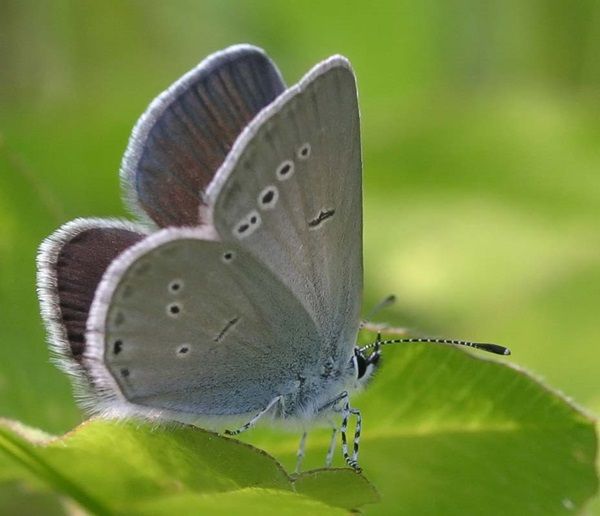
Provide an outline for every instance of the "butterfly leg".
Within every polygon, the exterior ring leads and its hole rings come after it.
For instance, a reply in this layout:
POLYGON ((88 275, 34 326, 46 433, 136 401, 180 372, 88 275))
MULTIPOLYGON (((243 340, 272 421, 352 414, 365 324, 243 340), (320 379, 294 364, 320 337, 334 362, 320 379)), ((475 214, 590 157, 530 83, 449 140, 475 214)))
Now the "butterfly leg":
POLYGON ((332 434, 331 438, 326 457, 325 466, 327 467, 331 467, 333 459, 333 456, 335 451, 336 439, 338 431, 338 428, 334 426, 332 430, 332 434))
POLYGON ((302 462, 305 454, 305 450, 307 435, 307 431, 303 431, 297 452, 297 457, 295 471, 296 474, 300 473, 302 462))
POLYGON ((256 424, 256 422, 268 412, 271 408, 282 400, 283 396, 280 395, 274 398, 263 410, 258 413, 251 419, 241 427, 235 430, 225 430, 223 433, 230 436, 237 435, 249 429, 256 424))
POLYGON ((342 439, 342 451, 344 459, 349 466, 358 472, 362 471, 358 464, 359 445, 362 423, 362 419, 360 411, 352 407, 350 407, 347 393, 342 411, 343 417, 340 431, 342 439), (355 431, 353 443, 353 452, 351 458, 348 452, 348 446, 346 433, 348 421, 350 415, 355 415, 356 419, 355 431))
MULTIPOLYGON (((342 441, 342 451, 345 462, 352 468, 360 473, 360 468, 358 465, 359 444, 362 425, 362 418, 359 410, 350 406, 348 391, 344 391, 331 401, 322 406, 319 410, 319 412, 327 409, 331 409, 335 411, 341 411, 342 415, 342 422, 340 430, 342 441), (348 446, 346 433, 350 415, 354 415, 356 418, 355 432, 354 437, 352 458, 348 452, 348 446), (341 410, 336 407, 339 402, 343 402, 341 410)), ((337 429, 334 434, 334 440, 337 433, 337 429)), ((333 456, 333 452, 331 449, 331 456, 333 456)), ((330 447, 332 449, 334 441, 330 447)), ((328 452, 328 460, 330 460, 328 452)))

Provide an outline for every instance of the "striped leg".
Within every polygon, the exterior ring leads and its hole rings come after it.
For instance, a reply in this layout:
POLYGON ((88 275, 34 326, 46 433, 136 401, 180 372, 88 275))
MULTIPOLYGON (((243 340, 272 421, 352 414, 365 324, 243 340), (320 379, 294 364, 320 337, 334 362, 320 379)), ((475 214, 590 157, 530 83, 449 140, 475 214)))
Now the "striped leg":
MULTIPOLYGON (((342 422, 340 430, 342 441, 342 451, 344 459, 349 466, 359 472, 361 471, 358 465, 358 457, 360 436, 362 424, 362 419, 360 411, 354 408, 349 406, 349 396, 347 391, 344 391, 331 401, 319 408, 318 413, 328 409, 342 413, 342 422), (348 452, 348 447, 346 434, 349 416, 353 414, 356 418, 356 422, 352 458, 348 452), (341 410, 335 406, 343 400, 343 405, 341 410)), ((338 430, 334 429, 334 433, 327 456, 327 465, 331 465, 336 434, 338 430)))
POLYGON ((338 431, 337 427, 333 427, 332 434, 326 458, 325 466, 327 467, 331 467, 333 459, 333 456, 335 451, 336 439, 338 431))
POLYGON ((342 439, 342 451, 344 459, 349 466, 358 472, 362 471, 358 465, 359 443, 362 424, 362 419, 360 411, 350 406, 348 396, 346 396, 345 402, 342 411, 343 416, 342 423, 340 430, 342 439), (349 416, 352 414, 356 416, 356 423, 353 444, 353 452, 351 458, 348 452, 348 446, 346 434, 349 416))
POLYGON ((257 421, 262 417, 276 404, 281 401, 283 397, 281 395, 274 398, 267 406, 267 407, 257 414, 250 420, 241 427, 235 430, 225 430, 223 433, 230 436, 237 435, 249 429, 256 424, 257 421))
POLYGON ((307 435, 307 431, 303 431, 297 452, 297 458, 295 470, 296 474, 300 473, 302 462, 305 454, 305 450, 307 435))

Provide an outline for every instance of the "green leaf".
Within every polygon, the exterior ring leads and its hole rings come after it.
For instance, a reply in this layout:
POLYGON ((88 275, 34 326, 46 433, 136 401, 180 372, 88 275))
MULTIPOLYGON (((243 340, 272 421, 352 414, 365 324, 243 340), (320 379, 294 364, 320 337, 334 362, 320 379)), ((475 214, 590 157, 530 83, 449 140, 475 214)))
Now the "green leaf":
POLYGON ((190 493, 162 497, 158 500, 150 500, 139 503, 128 509, 127 514, 152 516, 161 515, 169 516, 174 514, 196 516, 200 514, 220 515, 243 514, 258 514, 259 511, 276 509, 277 515, 316 514, 322 514, 345 515, 346 511, 309 498, 288 492, 257 488, 244 488, 226 493, 206 494, 202 495, 190 493))
POLYGON ((364 476, 358 475, 349 469, 317 469, 300 474, 295 481, 296 491, 326 503, 348 509, 361 506, 367 503, 374 503, 379 501, 379 496, 374 486, 369 483, 364 476))
MULTIPOLYGON (((486 507, 486 514, 571 514, 582 509, 596 492, 598 481, 595 466, 597 440, 594 420, 553 391, 518 368, 442 346, 414 345, 386 349, 384 366, 365 393, 351 401, 364 413, 360 463, 381 494, 381 504, 368 506, 380 497, 366 478, 347 469, 315 469, 291 478, 271 456, 246 444, 193 427, 179 425, 155 426, 133 421, 121 423, 93 419, 61 438, 55 438, 13 422, 3 421, 0 428, 0 481, 24 481, 38 493, 49 489, 93 513, 170 514, 205 513, 224 514, 251 508, 255 511, 276 508, 280 513, 335 512, 360 508, 378 514, 470 514, 486 507)), ((296 439, 275 430, 254 429, 246 437, 293 466, 296 439)), ((328 444, 329 431, 317 430, 310 434, 306 466, 319 465, 328 444)))
POLYGON ((93 513, 178 514, 206 512, 222 514, 251 507, 256 510, 276 508, 286 514, 302 514, 308 511, 340 508, 354 509, 377 499, 372 486, 353 471, 313 472, 315 478, 325 477, 324 485, 336 486, 330 497, 320 491, 316 493, 301 480, 299 489, 295 489, 294 481, 271 456, 246 444, 194 427, 178 425, 157 426, 134 421, 123 423, 93 419, 61 438, 51 438, 17 423, 3 420, 0 426, 0 480, 22 480, 40 491, 46 488, 71 499, 81 507, 93 513), (337 475, 345 480, 336 481, 337 475))
MULTIPOLYGON (((432 345, 408 345, 385 350, 382 368, 364 394, 352 399, 353 406, 361 409, 363 417, 360 460, 364 475, 371 480, 381 495, 381 504, 364 508, 368 514, 479 514, 484 507, 487 515, 525 514, 532 515, 570 514, 582 508, 597 491, 598 480, 595 465, 597 439, 594 420, 564 398, 518 368, 483 359, 461 350, 432 345)), ((257 430, 251 441, 271 452, 286 464, 293 464, 296 440, 268 430, 257 430)), ((329 436, 329 431, 319 430, 309 434, 306 465, 314 468, 323 459, 329 436)))

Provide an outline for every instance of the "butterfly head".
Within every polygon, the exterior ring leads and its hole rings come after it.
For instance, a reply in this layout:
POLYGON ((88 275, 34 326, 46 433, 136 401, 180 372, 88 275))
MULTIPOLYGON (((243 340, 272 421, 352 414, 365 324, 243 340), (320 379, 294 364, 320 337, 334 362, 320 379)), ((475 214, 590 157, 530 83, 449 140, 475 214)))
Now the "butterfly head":
POLYGON ((379 346, 376 346, 371 353, 368 354, 360 348, 356 347, 351 361, 351 365, 356 376, 355 378, 360 385, 364 386, 371 379, 374 372, 380 364, 381 354, 379 346))

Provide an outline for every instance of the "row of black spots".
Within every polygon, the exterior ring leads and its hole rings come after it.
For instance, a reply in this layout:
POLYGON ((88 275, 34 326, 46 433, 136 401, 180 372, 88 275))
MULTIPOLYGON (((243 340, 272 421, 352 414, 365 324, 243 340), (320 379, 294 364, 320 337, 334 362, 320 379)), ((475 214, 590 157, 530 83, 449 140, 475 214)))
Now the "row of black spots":
MULTIPOLYGON (((234 236, 241 239, 250 235, 261 225, 261 219, 259 213, 255 210, 253 210, 237 224, 233 231, 234 236)), ((279 196, 279 190, 273 185, 268 185, 258 194, 258 205, 261 210, 268 210, 272 209, 276 206, 279 196)), ((284 161, 277 167, 275 175, 279 181, 284 181, 290 178, 295 172, 295 165, 294 161, 289 159, 284 161)), ((310 143, 306 142, 297 149, 296 154, 297 158, 301 160, 305 160, 309 158, 311 151, 310 143)))
MULTIPOLYGON (((113 343, 113 353, 115 356, 120 354, 122 352, 124 344, 122 339, 116 339, 113 343)), ((129 369, 125 367, 120 369, 120 373, 123 378, 128 378, 130 375, 130 371, 129 369)))
MULTIPOLYGON (((178 345, 176 349, 176 356, 180 357, 187 356, 191 349, 190 345, 186 343, 178 345)), ((113 355, 117 356, 123 351, 124 345, 123 340, 119 338, 114 340, 113 345, 113 355)), ((129 372, 128 373, 123 376, 128 376, 129 372)))
POLYGON ((253 210, 245 217, 238 223, 234 230, 234 235, 240 238, 244 238, 248 236, 254 232, 260 226, 261 222, 261 217, 257 210, 253 210))
MULTIPOLYGON (((295 170, 295 165, 294 161, 288 159, 284 161, 277 167, 276 172, 276 176, 278 180, 283 181, 288 179, 294 174, 295 170)), ((310 143, 306 142, 297 148, 296 155, 297 159, 302 160, 306 160, 310 157, 311 149, 310 143)))

